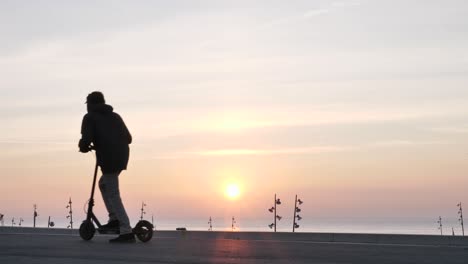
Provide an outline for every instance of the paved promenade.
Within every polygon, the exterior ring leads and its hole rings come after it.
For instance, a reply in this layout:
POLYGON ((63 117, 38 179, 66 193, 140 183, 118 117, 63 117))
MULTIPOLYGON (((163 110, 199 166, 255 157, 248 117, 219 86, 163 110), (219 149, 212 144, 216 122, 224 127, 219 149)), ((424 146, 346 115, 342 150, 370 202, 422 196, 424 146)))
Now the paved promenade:
MULTIPOLYGON (((401 243, 403 236, 397 244, 348 242, 325 242, 311 241, 317 239, 304 239, 310 236, 306 234, 297 234, 298 240, 294 240, 295 234, 287 234, 244 233, 234 234, 227 232, 187 232, 183 233, 170 231, 156 232, 153 240, 145 244, 140 242, 128 245, 117 245, 108 243, 109 236, 96 235, 92 241, 82 241, 75 232, 55 230, 12 229, 0 228, 0 263, 46 263, 50 264, 77 263, 219 263, 306 263, 311 264, 318 263, 322 264, 343 263, 387 263, 391 264, 404 263, 464 263, 468 263, 468 246, 463 246, 467 240, 457 240, 459 245, 440 245, 428 243, 422 245, 401 243)), ((433 237, 415 236, 423 241, 432 241, 433 237)), ((365 234, 362 239, 370 239, 365 234)), ((359 234, 353 240, 358 241, 359 234)))

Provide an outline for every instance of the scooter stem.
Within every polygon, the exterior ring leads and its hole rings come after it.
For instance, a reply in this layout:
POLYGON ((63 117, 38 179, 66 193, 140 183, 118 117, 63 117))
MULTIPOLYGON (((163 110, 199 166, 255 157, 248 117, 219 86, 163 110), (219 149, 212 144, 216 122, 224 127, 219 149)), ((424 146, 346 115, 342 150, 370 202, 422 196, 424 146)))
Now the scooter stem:
POLYGON ((96 182, 98 169, 98 164, 96 159, 96 163, 94 173, 93 182, 90 199, 88 205, 88 218, 90 218, 92 214, 92 209, 94 205, 94 194, 96 182))

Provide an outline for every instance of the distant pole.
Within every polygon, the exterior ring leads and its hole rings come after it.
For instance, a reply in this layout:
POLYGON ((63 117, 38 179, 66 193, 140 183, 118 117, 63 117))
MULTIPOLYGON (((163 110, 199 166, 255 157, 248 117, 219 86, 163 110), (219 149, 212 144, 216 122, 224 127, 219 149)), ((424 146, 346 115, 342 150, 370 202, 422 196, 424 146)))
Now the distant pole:
POLYGON ((459 208, 459 213, 458 211, 459 217, 459 221, 461 225, 462 229, 462 236, 464 236, 464 224, 463 213, 462 204, 461 202, 457 205, 459 208))
POLYGON ((298 206, 298 202, 300 206, 303 202, 302 200, 297 198, 297 196, 296 194, 295 201, 294 211, 293 224, 293 234, 295 231, 295 229, 300 227, 297 221, 303 220, 302 219, 302 217, 297 213, 301 212, 301 210, 298 206))
POLYGON ((48 219, 48 228, 56 226, 54 225, 56 224, 52 221, 51 220, 51 216, 49 216, 48 219))
POLYGON ((11 221, 12 225, 12 228, 16 223, 15 222, 15 218, 13 217, 11 221))
POLYGON ((68 204, 66 207, 68 210, 69 208, 68 216, 67 214, 67 219, 70 219, 69 226, 68 224, 67 228, 73 229, 73 218, 72 201, 70 196, 68 204))
POLYGON ((295 231, 296 221, 297 205, 297 195, 296 193, 295 200, 294 212, 293 219, 293 232, 292 230, 293 234, 295 231))
POLYGON ((209 222, 208 220, 209 227, 208 231, 212 231, 212 219, 210 215, 209 222))
POLYGON ((142 201, 141 214, 141 215, 140 219, 142 222, 144 214, 146 214, 145 209, 144 211, 144 207, 147 205, 143 202, 142 201))
POLYGON ((276 221, 277 215, 277 205, 276 201, 277 201, 276 195, 275 193, 274 202, 275 200, 274 207, 274 232, 278 231, 277 230, 277 219, 276 221))
POLYGON ((232 218, 232 223, 231 228, 232 226, 232 231, 234 231, 236 227, 235 226, 236 221, 235 220, 234 215, 232 218))
POLYGON ((439 216, 439 220, 437 222, 439 225, 438 229, 439 229, 442 237, 443 234, 443 227, 442 220, 441 216, 439 216))
POLYGON ((2 214, 0 214, 0 221, 2 226, 4 226, 4 215, 2 214))
POLYGON ((273 223, 269 224, 268 226, 271 230, 274 226, 275 227, 274 231, 276 232, 276 220, 277 218, 279 222, 280 221, 282 217, 277 214, 276 211, 276 206, 281 204, 281 200, 278 198, 276 198, 276 192, 275 194, 275 198, 274 205, 269 209, 267 210, 271 213, 273 213, 273 223))
MULTIPOLYGON (((276 218, 275 213, 275 207, 273 206, 267 210, 269 211, 269 212, 274 214, 274 219, 276 218)), ((268 225, 270 229, 274 228, 272 227, 275 226, 275 219, 272 224, 268 225)))
POLYGON ((452 226, 452 236, 455 236, 454 228, 452 226))
POLYGON ((19 224, 20 228, 22 226, 22 222, 24 222, 24 221, 20 216, 19 224))
POLYGON ((151 220, 152 218, 151 222, 154 227, 154 215, 152 213, 152 217, 151 220))
POLYGON ((33 206, 34 210, 33 219, 34 219, 33 224, 34 229, 36 226, 36 218, 38 215, 37 210, 37 206, 35 203, 33 206))
POLYGON ((277 205, 280 205, 281 203, 280 199, 276 197, 278 196, 275 193, 274 200, 274 206, 273 206, 269 209, 268 210, 269 212, 274 214, 274 219, 273 223, 269 225, 269 226, 271 230, 274 226, 274 232, 276 232, 277 223, 277 219, 279 222, 282 218, 281 216, 277 215, 277 205))

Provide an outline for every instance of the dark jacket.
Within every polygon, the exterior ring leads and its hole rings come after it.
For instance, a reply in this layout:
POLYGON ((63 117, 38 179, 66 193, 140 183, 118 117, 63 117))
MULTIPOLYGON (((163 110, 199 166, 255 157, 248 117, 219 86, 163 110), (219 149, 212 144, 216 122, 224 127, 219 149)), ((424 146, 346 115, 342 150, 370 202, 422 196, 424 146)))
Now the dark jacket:
POLYGON ((88 152, 91 142, 95 147, 98 165, 101 167, 103 173, 112 173, 119 172, 127 168, 129 157, 129 145, 132 141, 132 138, 123 120, 117 113, 113 112, 112 106, 104 104, 98 104, 94 105, 88 105, 88 112, 83 118, 81 131, 82 137, 79 143, 80 152, 88 152))

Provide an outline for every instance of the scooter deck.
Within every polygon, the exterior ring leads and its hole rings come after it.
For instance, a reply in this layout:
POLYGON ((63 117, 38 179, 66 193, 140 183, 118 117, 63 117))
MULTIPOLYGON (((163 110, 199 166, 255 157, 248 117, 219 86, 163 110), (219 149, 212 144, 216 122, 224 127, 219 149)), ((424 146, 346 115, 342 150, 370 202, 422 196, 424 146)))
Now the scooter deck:
MULTIPOLYGON (((97 230, 99 234, 120 234, 120 230, 118 229, 102 229, 98 228, 97 230)), ((140 230, 132 229, 132 233, 137 234, 139 234, 143 232, 140 230)))
POLYGON ((120 234, 120 230, 116 229, 99 229, 98 227, 97 231, 101 234, 120 234))

